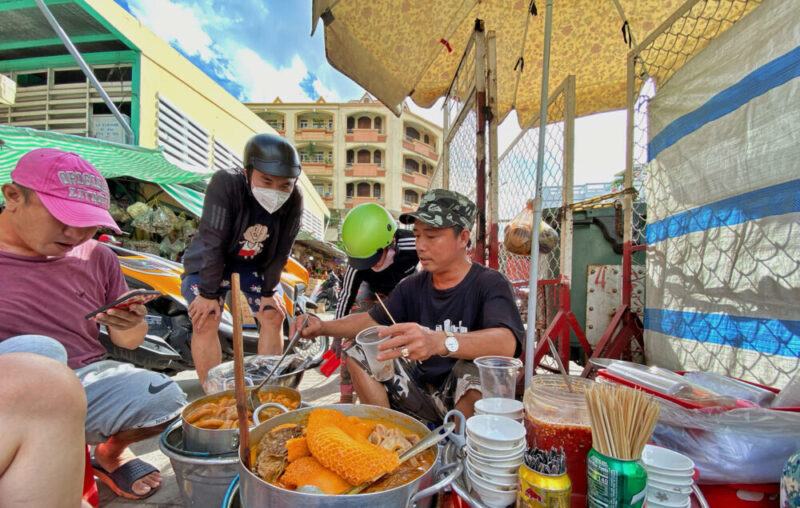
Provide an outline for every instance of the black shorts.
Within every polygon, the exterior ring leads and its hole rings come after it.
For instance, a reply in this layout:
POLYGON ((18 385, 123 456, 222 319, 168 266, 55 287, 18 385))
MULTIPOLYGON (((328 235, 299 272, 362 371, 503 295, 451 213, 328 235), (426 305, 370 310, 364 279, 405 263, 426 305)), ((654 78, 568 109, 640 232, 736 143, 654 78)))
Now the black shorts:
MULTIPOLYGON (((478 369, 472 361, 458 360, 446 378, 436 387, 421 380, 421 372, 416 367, 416 362, 399 358, 394 360, 395 368, 394 377, 382 383, 386 388, 391 408, 415 417, 431 425, 437 426, 441 424, 446 413, 470 390, 481 390, 478 369)), ((347 353, 365 372, 370 373, 366 360, 357 348, 350 348, 347 353)))

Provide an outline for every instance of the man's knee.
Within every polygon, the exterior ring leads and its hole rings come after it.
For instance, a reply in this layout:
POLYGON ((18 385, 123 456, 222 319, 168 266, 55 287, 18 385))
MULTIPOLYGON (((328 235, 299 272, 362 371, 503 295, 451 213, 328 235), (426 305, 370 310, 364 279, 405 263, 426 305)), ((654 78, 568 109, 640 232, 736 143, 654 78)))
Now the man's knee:
POLYGON ((192 321, 193 335, 193 340, 199 337, 199 342, 206 344, 213 344, 213 340, 218 340, 218 331, 221 320, 221 316, 218 312, 209 316, 204 322, 202 327, 198 327, 195 320, 192 321))
POLYGON ((262 328, 279 329, 283 323, 285 317, 278 310, 272 309, 266 309, 256 313, 255 316, 262 328))

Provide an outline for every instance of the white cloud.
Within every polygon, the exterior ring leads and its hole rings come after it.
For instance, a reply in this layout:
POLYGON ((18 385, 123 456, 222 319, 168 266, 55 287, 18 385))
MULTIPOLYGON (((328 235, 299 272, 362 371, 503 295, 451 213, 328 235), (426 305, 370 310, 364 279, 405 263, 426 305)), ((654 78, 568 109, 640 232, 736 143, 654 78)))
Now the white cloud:
MULTIPOLYGON (((185 54, 198 57, 211 66, 222 77, 242 86, 245 99, 252 101, 272 101, 276 96, 285 101, 309 101, 313 98, 299 85, 310 75, 307 66, 299 54, 293 57, 289 66, 277 67, 251 48, 236 40, 235 29, 227 30, 236 24, 236 19, 219 14, 214 10, 211 0, 202 0, 191 5, 172 0, 128 0, 131 11, 142 23, 162 38, 181 49, 185 54), (224 38, 215 37, 222 29, 226 32, 224 38)), ((340 100, 338 94, 318 77, 312 84, 314 91, 330 102, 340 100)), ((266 14, 266 7, 262 6, 262 13, 266 14)))
POLYGON ((341 97, 338 94, 338 93, 324 85, 318 77, 313 83, 313 87, 317 94, 324 98, 328 102, 343 102, 341 97))
POLYGON ((209 20, 209 15, 196 6, 190 6, 163 0, 135 0, 128 2, 132 12, 141 22, 163 39, 180 47, 186 54, 199 56, 203 61, 210 62, 216 55, 212 40, 205 28, 209 20))
POLYGON ((230 62, 232 74, 240 85, 245 89, 249 100, 260 102, 269 102, 279 96, 285 103, 311 100, 299 85, 308 74, 308 69, 300 57, 295 54, 289 67, 277 68, 265 60, 257 53, 251 49, 240 47, 233 55, 230 62))

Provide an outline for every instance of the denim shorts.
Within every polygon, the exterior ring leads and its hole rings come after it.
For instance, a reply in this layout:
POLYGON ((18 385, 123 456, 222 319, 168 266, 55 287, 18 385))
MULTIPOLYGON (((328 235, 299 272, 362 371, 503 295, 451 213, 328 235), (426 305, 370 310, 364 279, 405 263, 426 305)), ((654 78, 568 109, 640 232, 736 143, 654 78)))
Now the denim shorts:
MULTIPOLYGON (((262 286, 264 281, 257 271, 247 270, 236 271, 240 276, 240 281, 241 289, 251 309, 254 314, 259 311, 262 286)), ((182 295, 186 301, 188 306, 199 294, 199 286, 201 281, 199 273, 192 273, 190 274, 184 274, 182 278, 181 289, 182 295)), ((230 273, 226 273, 223 277, 220 287, 224 292, 220 299, 223 304, 225 297, 231 286, 230 277, 230 273)), ((283 290, 280 283, 273 289, 277 295, 283 296, 283 290)))

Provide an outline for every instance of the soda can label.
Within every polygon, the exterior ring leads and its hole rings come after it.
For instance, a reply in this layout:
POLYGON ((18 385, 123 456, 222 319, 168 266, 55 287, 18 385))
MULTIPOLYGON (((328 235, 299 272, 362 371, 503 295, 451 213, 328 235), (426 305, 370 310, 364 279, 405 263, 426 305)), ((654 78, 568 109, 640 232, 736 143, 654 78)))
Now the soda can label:
POLYGON ((571 482, 567 474, 555 476, 541 474, 522 464, 519 469, 518 475, 519 483, 516 508, 570 508, 571 482))
POLYGON ((639 461, 624 461, 605 456, 592 449, 589 454, 587 466, 588 494, 588 504, 590 508, 642 508, 646 495, 646 471, 639 461))

